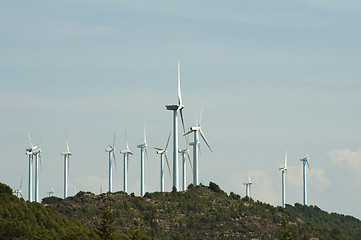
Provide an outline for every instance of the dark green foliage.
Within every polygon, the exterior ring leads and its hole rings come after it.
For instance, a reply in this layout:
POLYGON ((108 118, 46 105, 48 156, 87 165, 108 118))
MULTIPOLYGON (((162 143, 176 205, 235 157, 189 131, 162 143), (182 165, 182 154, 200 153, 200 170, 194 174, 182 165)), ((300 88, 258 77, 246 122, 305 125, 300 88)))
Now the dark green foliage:
POLYGON ((42 199, 42 203, 45 204, 54 204, 59 203, 64 200, 62 198, 58 198, 58 197, 53 196, 51 197, 47 197, 42 199))
POLYGON ((2 183, 0 183, 0 194, 3 194, 12 195, 13 191, 9 186, 2 183))
POLYGON ((227 194, 221 190, 217 184, 211 182, 208 187, 202 185, 189 187, 187 191, 179 192, 175 191, 162 193, 160 192, 146 193, 144 197, 137 197, 121 192, 97 195, 87 192, 79 192, 76 196, 65 199, 47 198, 43 200, 43 205, 50 209, 45 209, 40 204, 28 203, 13 196, 7 188, 1 187, 6 192, 0 195, 0 239, 100 239, 94 230, 97 226, 99 231, 105 219, 110 219, 106 225, 114 226, 113 239, 279 239, 361 239, 360 235, 361 223, 358 219, 337 214, 329 214, 314 206, 307 207, 297 204, 294 207, 286 204, 286 208, 276 207, 246 197, 241 199, 239 195, 234 193, 227 194), (75 221, 64 217, 61 213, 84 224, 87 228, 75 221), (21 205, 15 210, 11 205, 21 205), (107 208, 104 208, 103 202, 107 202, 107 208))
POLYGON ((211 190, 217 193, 220 193, 221 191, 220 187, 216 184, 212 182, 210 182, 209 187, 211 190))
POLYGON ((0 184, 1 191, 0 196, 0 239, 4 240, 9 239, 98 239, 95 233, 78 222, 68 218, 53 209, 46 209, 41 204, 33 202, 27 202, 12 195, 11 187, 10 188, 4 184, 0 184))
POLYGON ((115 217, 113 212, 110 206, 110 204, 107 198, 106 197, 106 201, 105 206, 102 212, 100 225, 96 230, 96 232, 101 239, 106 240, 110 240, 114 239, 115 231, 114 225, 115 217))

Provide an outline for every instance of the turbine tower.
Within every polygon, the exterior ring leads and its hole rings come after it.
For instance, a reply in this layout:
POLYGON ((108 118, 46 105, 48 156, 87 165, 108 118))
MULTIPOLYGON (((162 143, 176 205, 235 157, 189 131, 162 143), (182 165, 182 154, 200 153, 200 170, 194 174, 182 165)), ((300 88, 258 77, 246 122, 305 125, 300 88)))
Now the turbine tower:
POLYGON ((35 154, 38 150, 38 146, 33 146, 30 134, 30 132, 28 132, 28 136, 31 148, 26 149, 26 155, 30 156, 29 157, 29 168, 28 191, 28 199, 31 203, 32 201, 32 184, 33 175, 32 177, 33 170, 33 166, 34 156, 35 154))
POLYGON ((160 154, 160 174, 161 172, 160 181, 160 191, 163 192, 164 192, 164 165, 163 154, 165 157, 166 161, 170 176, 171 176, 171 173, 167 156, 167 149, 169 142, 171 133, 170 131, 166 145, 164 149, 155 147, 156 151, 157 149, 157 154, 160 154))
POLYGON ((124 164, 123 186, 123 190, 126 194, 127 190, 127 175, 128 171, 129 155, 133 155, 133 154, 129 149, 128 141, 127 138, 127 134, 125 130, 126 144, 126 149, 119 152, 122 154, 123 154, 124 160, 124 164))
POLYGON ((69 145, 67 140, 66 145, 67 143, 67 150, 66 152, 62 152, 61 155, 64 156, 64 199, 67 198, 68 193, 67 184, 68 175, 69 165, 69 161, 70 155, 72 155, 69 149, 69 145))
POLYGON ((146 142, 146 135, 145 126, 144 128, 144 140, 143 144, 138 145, 137 147, 141 149, 141 184, 140 195, 143 196, 144 196, 144 151, 146 154, 148 159, 147 149, 147 145, 148 146, 146 142))
POLYGON ((282 176, 282 206, 284 209, 285 205, 285 175, 287 172, 287 151, 285 154, 285 160, 284 167, 279 168, 280 172, 281 170, 282 176))
POLYGON ((246 194, 247 197, 250 197, 251 190, 251 186, 252 184, 250 176, 248 176, 248 182, 242 184, 246 185, 245 186, 246 194))
POLYGON ((115 151, 115 132, 114 134, 113 143, 112 147, 110 144, 108 149, 107 147, 104 151, 109 153, 109 191, 111 194, 112 190, 112 157, 113 155, 113 159, 116 166, 115 151))
POLYGON ((202 110, 201 112, 199 121, 195 127, 191 127, 189 132, 188 132, 184 135, 187 135, 193 132, 194 132, 194 142, 189 144, 192 145, 193 145, 193 185, 196 186, 199 184, 198 175, 198 151, 200 148, 199 133, 210 150, 212 153, 213 151, 208 142, 201 128, 201 126, 202 110))
POLYGON ((308 168, 311 171, 309 164, 308 150, 306 150, 306 157, 299 160, 303 162, 303 203, 306 207, 307 203, 307 194, 306 177, 306 163, 308 168))
POLYGON ((181 94, 180 81, 180 64, 178 61, 178 104, 170 105, 166 105, 167 110, 173 111, 173 188, 174 186, 177 190, 178 188, 178 128, 177 115, 179 111, 180 113, 181 119, 184 132, 185 132, 183 114, 182 109, 183 111, 184 106, 182 102, 181 94))

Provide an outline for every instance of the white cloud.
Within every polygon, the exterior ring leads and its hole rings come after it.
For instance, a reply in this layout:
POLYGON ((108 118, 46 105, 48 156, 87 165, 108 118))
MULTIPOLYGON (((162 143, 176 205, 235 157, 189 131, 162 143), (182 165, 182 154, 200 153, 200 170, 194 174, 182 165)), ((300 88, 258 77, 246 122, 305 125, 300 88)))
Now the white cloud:
POLYGON ((336 149, 329 152, 328 155, 333 161, 333 164, 342 164, 340 165, 346 164, 352 167, 354 170, 361 171, 361 149, 354 151, 354 152, 348 149, 336 149))

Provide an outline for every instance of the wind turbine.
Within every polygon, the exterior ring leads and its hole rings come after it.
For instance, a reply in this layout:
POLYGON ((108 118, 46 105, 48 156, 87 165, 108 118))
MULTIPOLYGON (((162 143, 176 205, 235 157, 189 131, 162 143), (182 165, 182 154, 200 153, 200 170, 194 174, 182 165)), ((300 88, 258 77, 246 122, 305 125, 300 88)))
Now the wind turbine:
POLYGON ((179 150, 179 153, 182 157, 182 163, 183 167, 182 172, 182 181, 183 179, 182 186, 182 190, 185 191, 187 186, 186 185, 186 160, 185 155, 187 154, 189 159, 189 150, 187 145, 187 148, 182 150, 179 150))
POLYGON ((144 140, 143 144, 138 145, 137 147, 141 149, 141 184, 140 195, 143 196, 144 196, 144 151, 146 154, 148 159, 147 146, 148 146, 146 142, 146 135, 145 126, 144 128, 144 140))
POLYGON ((193 132, 194 132, 194 142, 189 144, 192 145, 193 145, 193 185, 195 186, 199 184, 198 175, 198 149, 200 148, 199 133, 210 150, 212 153, 213 151, 208 142, 201 128, 201 126, 202 110, 201 112, 199 121, 195 127, 191 127, 189 132, 188 132, 184 135, 187 135, 193 132))
POLYGON ((246 194, 247 197, 250 197, 251 190, 251 186, 252 184, 250 176, 248 176, 248 182, 242 184, 246 185, 245 186, 246 194))
POLYGON ((67 140, 66 142, 67 146, 67 150, 66 152, 62 152, 61 155, 64 156, 64 199, 67 198, 67 193, 68 191, 67 186, 67 182, 69 166, 69 161, 70 155, 72 155, 69 149, 69 145, 67 140))
POLYGON ((32 199, 32 172, 34 157, 35 155, 35 201, 38 202, 38 157, 40 157, 40 153, 42 152, 39 146, 34 146, 31 139, 30 132, 28 132, 28 135, 30 143, 31 148, 26 149, 26 155, 30 156, 29 157, 29 172, 28 199, 31 203, 32 199))
POLYGON ((22 199, 23 197, 22 192, 21 191, 23 179, 23 178, 22 176, 19 187, 18 189, 14 191, 14 195, 15 193, 18 198, 21 196, 22 199))
POLYGON ((306 157, 299 160, 303 162, 303 204, 306 205, 307 205, 307 194, 306 177, 306 163, 309 170, 310 171, 311 171, 309 163, 308 150, 307 146, 306 148, 306 157))
POLYGON ((116 166, 115 151, 115 132, 114 134, 113 143, 112 147, 110 144, 108 149, 107 147, 105 150, 105 151, 109 153, 109 191, 111 194, 112 190, 112 156, 113 154, 113 159, 116 166))
POLYGON ((165 157, 166 161, 170 176, 171 174, 169 164, 167 156, 167 149, 169 142, 171 133, 170 131, 166 145, 164 149, 155 147, 156 151, 157 149, 157 154, 160 154, 160 164, 161 162, 160 169, 161 174, 160 181, 160 186, 161 192, 164 192, 164 165, 163 154, 165 157))
POLYGON ((126 149, 119 152, 124 155, 124 169, 123 190, 125 192, 127 192, 127 175, 128 171, 129 155, 133 155, 133 154, 129 149, 128 141, 127 136, 127 134, 125 130, 126 144, 126 149))
POLYGON ((179 111, 180 113, 181 119, 184 132, 185 132, 183 114, 182 109, 183 111, 184 106, 182 102, 181 94, 180 81, 180 62, 178 62, 178 104, 170 105, 166 105, 166 109, 172 111, 173 111, 173 185, 177 190, 178 188, 178 128, 177 115, 179 111))
POLYGON ((49 192, 47 192, 49 196, 47 197, 52 197, 54 193, 53 186, 49 192))
POLYGON ((280 172, 281 170, 282 176, 282 206, 284 209, 285 205, 285 175, 287 172, 287 151, 285 154, 285 160, 284 167, 279 168, 280 172))

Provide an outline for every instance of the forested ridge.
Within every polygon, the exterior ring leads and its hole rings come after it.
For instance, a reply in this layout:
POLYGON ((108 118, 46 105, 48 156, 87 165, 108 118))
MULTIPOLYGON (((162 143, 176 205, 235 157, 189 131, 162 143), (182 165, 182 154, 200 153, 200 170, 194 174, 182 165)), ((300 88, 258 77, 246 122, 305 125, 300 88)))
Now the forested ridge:
POLYGON ((75 196, 62 199, 56 197, 44 198, 42 204, 27 202, 12 195, 12 190, 2 183, 0 197, 1 201, 0 214, 0 239, 101 239, 165 239, 347 239, 361 239, 361 221, 353 217, 333 213, 329 214, 315 206, 305 206, 298 204, 294 206, 287 205, 285 209, 257 201, 247 197, 242 198, 231 191, 229 195, 220 189, 218 185, 210 182, 209 186, 189 186, 187 191, 181 192, 175 191, 163 193, 158 192, 146 193, 144 197, 139 197, 120 192, 97 195, 89 192, 80 192, 75 196))

